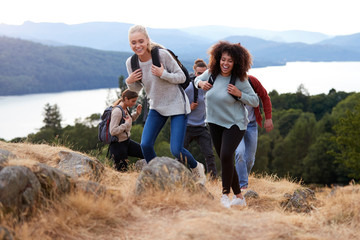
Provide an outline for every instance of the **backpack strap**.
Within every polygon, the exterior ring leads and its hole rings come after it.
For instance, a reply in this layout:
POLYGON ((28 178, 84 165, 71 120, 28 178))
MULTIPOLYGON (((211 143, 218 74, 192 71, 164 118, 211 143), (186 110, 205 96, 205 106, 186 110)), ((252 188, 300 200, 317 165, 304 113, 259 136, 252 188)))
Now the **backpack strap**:
POLYGON ((254 91, 255 91, 254 87, 251 81, 250 77, 248 77, 248 80, 250 84, 254 91))
POLYGON ((153 49, 152 47, 151 53, 153 65, 158 66, 156 67, 161 67, 160 59, 159 54, 159 49, 158 47, 154 47, 153 49))
POLYGON ((125 123, 124 116, 125 118, 126 114, 123 108, 119 105, 115 106, 117 107, 121 110, 122 114, 122 117, 119 124, 120 125, 124 123, 125 123))
POLYGON ((131 58, 131 67, 133 72, 138 69, 140 68, 139 63, 138 56, 137 54, 133 54, 131 58))

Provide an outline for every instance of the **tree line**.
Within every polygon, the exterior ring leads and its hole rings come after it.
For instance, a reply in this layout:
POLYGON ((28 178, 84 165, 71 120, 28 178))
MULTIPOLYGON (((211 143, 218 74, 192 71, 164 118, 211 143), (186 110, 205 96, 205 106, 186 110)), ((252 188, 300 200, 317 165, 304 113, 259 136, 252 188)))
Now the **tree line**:
MULTIPOLYGON (((309 184, 329 185, 334 184, 347 184, 353 179, 360 180, 360 93, 353 92, 349 93, 331 89, 328 94, 309 95, 303 85, 299 87, 296 93, 279 94, 276 90, 270 92, 273 110, 272 115, 275 129, 268 134, 263 128, 259 128, 258 147, 255 164, 253 169, 254 173, 262 173, 286 177, 309 184)), ((11 142, 26 141, 32 143, 38 143, 59 144, 91 155, 96 157, 105 163, 111 165, 106 156, 108 147, 97 140, 98 128, 100 113, 93 114, 82 121, 78 120, 71 126, 62 127, 60 110, 57 105, 51 105, 47 104, 44 108, 44 126, 36 133, 29 134, 26 138, 14 138, 11 142)), ((172 157, 170 150, 170 125, 168 121, 156 141, 155 148, 158 155, 172 157)), ((140 143, 143 127, 143 117, 141 115, 132 127, 131 138, 140 143)), ((197 144, 193 142, 188 149, 198 161, 204 162, 204 158, 197 144)), ((119 79, 119 91, 116 95, 120 96, 121 91, 126 88, 123 75, 119 79)), ((145 96, 141 94, 138 101, 144 104, 145 96)), ((217 168, 220 172, 220 161, 216 155, 217 168)), ((137 159, 130 159, 132 163, 137 159)))

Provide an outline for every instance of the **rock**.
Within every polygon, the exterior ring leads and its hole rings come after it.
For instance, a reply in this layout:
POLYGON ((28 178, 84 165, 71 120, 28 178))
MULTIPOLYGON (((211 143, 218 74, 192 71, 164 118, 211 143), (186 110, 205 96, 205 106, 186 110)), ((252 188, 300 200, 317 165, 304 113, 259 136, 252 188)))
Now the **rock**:
POLYGON ((136 160, 135 166, 135 170, 140 171, 147 165, 147 163, 145 159, 141 159, 137 161, 136 160))
POLYGON ((64 151, 59 151, 59 155, 61 159, 58 165, 58 168, 73 177, 87 176, 91 179, 95 180, 99 180, 101 176, 101 174, 104 170, 104 167, 99 160, 93 160, 86 156, 77 153, 64 151))
POLYGON ((38 201, 40 196, 41 190, 40 183, 35 175, 29 168, 22 166, 8 166, 3 168, 0 172, 0 199, 2 211, 5 213, 11 212, 15 214, 15 216, 21 217, 20 214, 23 214, 27 216, 31 214, 33 209, 35 205, 38 201))
POLYGON ((96 182, 88 181, 81 181, 81 180, 75 182, 76 188, 78 190, 80 190, 86 193, 89 193, 98 196, 106 194, 106 186, 100 184, 96 182))
POLYGON ((298 189, 294 191, 293 195, 287 193, 283 196, 287 199, 281 203, 281 205, 285 210, 290 211, 294 211, 299 213, 302 212, 307 213, 314 209, 314 207, 311 203, 311 201, 316 200, 314 191, 308 188, 304 189, 298 189))
POLYGON ((244 195, 244 196, 246 199, 253 198, 255 199, 259 198, 259 197, 258 193, 252 190, 247 190, 245 194, 244 195))
POLYGON ((37 163, 32 169, 34 174, 35 174, 41 185, 41 190, 43 194, 46 198, 54 199, 54 197, 64 195, 62 194, 69 193, 72 187, 71 178, 71 176, 65 173, 60 170, 41 163, 37 163))
POLYGON ((9 158, 16 158, 16 156, 14 154, 7 150, 1 149, 0 150, 0 165, 2 165, 7 162, 9 158))
POLYGON ((147 164, 142 170, 137 180, 135 190, 136 194, 141 194, 149 190, 167 190, 171 191, 176 189, 180 187, 185 188, 191 191, 199 191, 203 192, 206 188, 202 186, 200 187, 196 184, 192 174, 184 165, 177 161, 173 159, 166 157, 156 157, 147 164))
POLYGON ((14 239, 12 235, 8 229, 3 226, 0 226, 0 240, 12 240, 14 239))

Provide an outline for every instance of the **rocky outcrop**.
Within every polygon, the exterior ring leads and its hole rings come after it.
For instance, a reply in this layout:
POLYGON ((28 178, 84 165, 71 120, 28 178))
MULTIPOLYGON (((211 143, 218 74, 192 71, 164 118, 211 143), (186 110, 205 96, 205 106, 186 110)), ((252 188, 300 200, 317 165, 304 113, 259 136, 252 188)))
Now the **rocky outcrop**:
POLYGON ((9 158, 15 158, 15 155, 8 151, 0 149, 0 210, 5 214, 11 214, 16 218, 23 219, 21 218, 31 216, 36 206, 46 199, 55 200, 63 195, 68 193, 73 189, 93 194, 97 196, 105 193, 107 188, 95 182, 77 179, 80 176, 88 176, 90 179, 99 180, 105 167, 97 160, 93 160, 83 155, 72 152, 60 151, 59 154, 60 157, 59 168, 54 168, 42 163, 37 163, 31 166, 21 166, 13 165, 9 166, 8 161, 9 158))

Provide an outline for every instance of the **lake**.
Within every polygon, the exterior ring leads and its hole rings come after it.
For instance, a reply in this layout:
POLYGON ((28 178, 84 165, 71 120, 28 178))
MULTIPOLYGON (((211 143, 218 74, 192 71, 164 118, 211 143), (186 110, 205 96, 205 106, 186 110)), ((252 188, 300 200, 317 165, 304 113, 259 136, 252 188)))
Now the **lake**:
MULTIPOLYGON (((44 94, 35 94, 16 96, 0 96, 0 137, 6 140, 10 140, 16 137, 25 137, 30 133, 35 133, 44 125, 42 121, 44 118, 44 107, 46 103, 52 104, 57 104, 63 119, 62 126, 73 125, 76 118, 84 119, 94 113, 102 113, 105 107, 107 99, 116 99, 115 87, 114 89, 102 89, 44 94)), ((275 90, 279 93, 295 93, 301 84, 307 89, 310 95, 314 95, 323 93, 327 94, 333 87, 336 91, 355 92, 359 92, 360 88, 360 62, 292 62, 284 66, 257 68, 251 69, 249 73, 258 78, 269 92, 275 90)))

